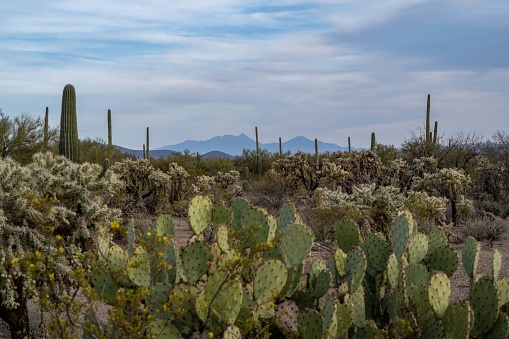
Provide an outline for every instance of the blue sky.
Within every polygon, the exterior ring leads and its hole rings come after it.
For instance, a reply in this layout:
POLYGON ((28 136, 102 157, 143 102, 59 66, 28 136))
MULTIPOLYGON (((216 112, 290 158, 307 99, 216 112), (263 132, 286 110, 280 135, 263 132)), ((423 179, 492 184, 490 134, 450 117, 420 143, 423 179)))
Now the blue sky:
POLYGON ((280 136, 285 140, 301 135, 345 146, 350 135, 353 147, 369 147, 371 131, 376 133, 378 142, 399 146, 412 130, 424 126, 427 93, 431 93, 431 115, 445 136, 474 131, 489 138, 494 131, 509 128, 509 2, 505 0, 398 0, 376 1, 359 0, 271 1, 195 0, 191 1, 135 0, 25 0, 0 2, 0 109, 12 117, 23 112, 41 116, 49 106, 51 125, 59 125, 62 88, 69 82, 76 87, 79 137, 107 138, 107 109, 113 112, 113 139, 115 144, 140 149, 145 141, 145 127, 150 127, 152 148, 191 139, 205 140, 217 135, 244 133, 254 138, 254 127, 258 126, 261 142, 276 142, 280 136))

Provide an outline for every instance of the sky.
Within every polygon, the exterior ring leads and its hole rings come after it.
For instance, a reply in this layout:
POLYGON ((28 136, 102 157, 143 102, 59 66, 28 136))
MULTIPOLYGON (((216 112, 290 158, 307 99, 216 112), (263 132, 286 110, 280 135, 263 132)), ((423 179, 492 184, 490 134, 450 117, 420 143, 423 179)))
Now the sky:
POLYGON ((0 109, 10 117, 25 113, 42 117, 48 105, 50 126, 59 127, 62 91, 68 82, 76 88, 79 138, 107 138, 107 109, 112 110, 114 144, 140 150, 145 142, 146 127, 150 127, 150 147, 154 148, 189 140, 205 140, 220 135, 244 133, 254 139, 257 125, 261 143, 275 142, 301 136, 346 146, 350 135, 353 147, 369 147, 372 131, 380 143, 399 146, 425 123, 427 94, 431 94, 431 121, 438 121, 439 135, 445 137, 461 132, 474 132, 489 138, 495 131, 509 129, 509 2, 505 0, 314 0, 251 0, 144 0, 5 0, 0 3, 0 109))

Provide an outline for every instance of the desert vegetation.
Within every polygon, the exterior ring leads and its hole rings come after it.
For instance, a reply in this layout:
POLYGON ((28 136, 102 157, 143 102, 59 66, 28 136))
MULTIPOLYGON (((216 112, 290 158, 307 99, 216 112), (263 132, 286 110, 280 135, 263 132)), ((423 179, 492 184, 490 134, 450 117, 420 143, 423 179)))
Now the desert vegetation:
POLYGON ((13 119, 0 114, 0 297, 0 317, 9 325, 12 338, 36 337, 131 338, 323 338, 506 338, 509 333, 509 277, 500 275, 503 259, 499 250, 493 250, 490 274, 479 274, 478 263, 482 244, 489 246, 506 238, 509 192, 509 133, 500 130, 488 139, 474 133, 440 136, 437 121, 431 131, 429 100, 425 128, 414 131, 399 147, 377 143, 373 132, 369 150, 328 153, 272 153, 256 148, 234 158, 203 159, 199 154, 179 153, 164 159, 150 158, 149 129, 143 159, 123 154, 112 145, 111 112, 108 112, 108 141, 77 138, 75 89, 70 84, 64 89, 60 130, 50 128, 46 119, 22 115, 13 119), (453 301, 451 279, 460 268, 468 275, 466 298, 453 301), (28 302, 35 303, 43 315, 38 323, 29 323, 28 302), (175 224, 185 222, 193 236, 183 239, 175 224))

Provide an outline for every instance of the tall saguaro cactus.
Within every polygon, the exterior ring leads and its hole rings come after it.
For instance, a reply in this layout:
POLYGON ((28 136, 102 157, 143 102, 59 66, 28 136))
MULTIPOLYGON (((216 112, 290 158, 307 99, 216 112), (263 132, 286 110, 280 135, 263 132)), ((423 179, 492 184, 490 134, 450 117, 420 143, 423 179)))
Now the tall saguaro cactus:
POLYGON ((48 149, 49 131, 49 109, 50 108, 46 107, 45 114, 44 126, 43 147, 44 151, 47 151, 48 149))
POLYGON ((74 86, 68 83, 64 88, 63 92, 61 114, 60 132, 59 153, 69 159, 77 162, 79 157, 78 150, 78 142, 79 144, 77 126, 76 103, 76 94, 74 86))
POLYGON ((318 141, 316 137, 315 139, 315 164, 318 165, 319 165, 319 160, 318 145, 318 141))
POLYGON ((111 109, 108 109, 107 122, 108 120, 108 146, 110 149, 113 145, 112 144, 112 128, 111 113, 111 109))
POLYGON ((150 162, 150 155, 149 138, 149 127, 147 127, 146 132, 146 160, 147 158, 150 162))
POLYGON ((374 132, 372 132, 371 137, 371 150, 372 152, 376 152, 376 137, 374 132))
POLYGON ((256 146, 256 159, 257 163, 256 164, 256 171, 258 175, 261 175, 261 159, 259 147, 258 130, 256 126, 255 128, 256 146))
POLYGON ((279 139, 279 154, 281 158, 283 156, 282 145, 282 141, 280 136, 279 139))
POLYGON ((433 147, 436 147, 437 141, 438 125, 438 121, 435 121, 434 125, 433 140, 433 147))
POLYGON ((430 134, 431 133, 430 118, 430 94, 428 94, 427 99, 427 104, 426 119, 425 134, 426 132, 425 138, 426 136, 426 147, 428 151, 430 146, 432 138, 430 134))
POLYGON ((351 151, 351 140, 349 135, 348 137, 348 152, 350 155, 351 151))

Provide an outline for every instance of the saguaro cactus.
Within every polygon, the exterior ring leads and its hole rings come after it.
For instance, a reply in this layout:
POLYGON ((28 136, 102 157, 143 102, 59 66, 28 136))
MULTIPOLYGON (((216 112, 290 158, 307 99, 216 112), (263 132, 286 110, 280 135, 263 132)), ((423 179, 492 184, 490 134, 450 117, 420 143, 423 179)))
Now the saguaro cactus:
POLYGON ((59 154, 73 161, 78 161, 78 132, 77 127, 76 104, 76 95, 74 85, 68 84, 64 87, 62 101, 61 116, 60 131, 59 154))
POLYGON ((43 145, 44 151, 47 151, 48 149, 48 144, 49 134, 48 132, 49 128, 48 119, 49 121, 48 115, 49 117, 49 109, 47 106, 45 112, 44 128, 43 145))
POLYGON ((434 127, 433 138, 433 147, 435 147, 437 143, 438 124, 438 121, 435 121, 434 127))
POLYGON ((315 139, 315 161, 316 165, 319 165, 319 159, 318 146, 318 142, 316 137, 315 139))
POLYGON ((146 132, 146 160, 147 158, 150 162, 150 156, 149 139, 149 127, 147 127, 146 132))
POLYGON ((282 141, 280 136, 279 138, 279 153, 281 158, 283 154, 282 147, 282 141))
POLYGON ((427 101, 426 121, 425 131, 426 143, 427 150, 429 147, 431 143, 431 138, 430 131, 431 133, 430 127, 431 129, 430 122, 430 94, 428 94, 427 101))
POLYGON ((376 152, 376 137, 374 132, 372 132, 371 137, 371 150, 372 152, 376 152))
POLYGON ((112 144, 112 128, 111 113, 111 109, 108 109, 107 122, 108 120, 108 146, 110 149, 113 145, 112 144))
POLYGON ((351 151, 351 140, 349 135, 348 137, 348 152, 350 155, 351 151))
POLYGON ((256 171, 258 175, 261 175, 261 159, 259 147, 258 130, 256 126, 255 128, 256 146, 256 156, 257 160, 256 167, 256 171))

